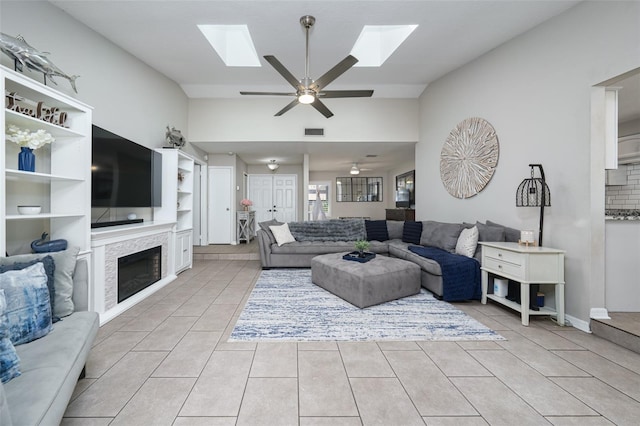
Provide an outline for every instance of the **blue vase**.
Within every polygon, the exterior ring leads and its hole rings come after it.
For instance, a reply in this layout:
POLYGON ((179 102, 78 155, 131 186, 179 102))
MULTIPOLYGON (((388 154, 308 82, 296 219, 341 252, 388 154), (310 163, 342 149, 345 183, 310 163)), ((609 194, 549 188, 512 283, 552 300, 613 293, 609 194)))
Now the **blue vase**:
POLYGON ((35 155, 32 149, 27 147, 21 147, 21 151, 18 158, 18 169, 24 171, 35 172, 35 155))

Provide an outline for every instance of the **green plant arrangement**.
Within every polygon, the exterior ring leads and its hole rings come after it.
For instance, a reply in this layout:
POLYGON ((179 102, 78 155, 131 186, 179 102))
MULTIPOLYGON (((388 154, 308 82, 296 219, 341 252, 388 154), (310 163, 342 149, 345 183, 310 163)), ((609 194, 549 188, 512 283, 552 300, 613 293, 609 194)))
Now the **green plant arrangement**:
POLYGON ((355 241, 354 246, 359 253, 359 257, 364 257, 364 253, 370 246, 370 242, 365 240, 359 240, 355 241))

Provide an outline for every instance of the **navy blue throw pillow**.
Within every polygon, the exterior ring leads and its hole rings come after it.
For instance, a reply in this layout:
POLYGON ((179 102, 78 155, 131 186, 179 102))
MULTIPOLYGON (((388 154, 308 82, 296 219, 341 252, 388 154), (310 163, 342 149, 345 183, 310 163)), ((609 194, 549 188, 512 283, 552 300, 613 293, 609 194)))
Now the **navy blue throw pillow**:
POLYGON ((420 243, 422 233, 423 223, 420 221, 405 221, 403 229, 402 241, 408 243, 419 245, 420 243))
POLYGON ((386 220, 366 220, 365 223, 367 238, 370 241, 376 240, 381 242, 389 240, 388 230, 387 229, 386 220))

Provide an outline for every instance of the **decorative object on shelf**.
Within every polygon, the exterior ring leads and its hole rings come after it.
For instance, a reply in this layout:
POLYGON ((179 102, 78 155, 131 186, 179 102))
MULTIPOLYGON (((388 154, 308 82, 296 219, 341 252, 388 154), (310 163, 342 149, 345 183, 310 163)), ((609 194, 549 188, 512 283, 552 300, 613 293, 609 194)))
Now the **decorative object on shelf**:
POLYGON ((79 76, 75 75, 69 76, 60 69, 47 57, 48 53, 39 51, 27 43, 25 39, 20 35, 13 37, 4 33, 0 33, 0 50, 9 56, 14 62, 15 69, 22 72, 25 65, 28 69, 43 73, 45 86, 48 76, 50 81, 57 85, 53 77, 59 77, 67 79, 76 94, 77 92, 75 81, 79 76))
POLYGON ((519 240, 519 244, 526 245, 526 246, 530 245, 530 244, 534 246, 536 245, 534 235, 534 231, 530 230, 521 230, 521 235, 519 240))
POLYGON ((369 249, 370 245, 369 241, 365 240, 359 240, 355 241, 354 246, 358 252, 359 256, 359 257, 363 258, 367 249, 369 249))
POLYGON ((247 199, 242 199, 240 203, 243 207, 244 210, 247 211, 249 210, 249 207, 253 205, 253 202, 251 200, 247 199))
POLYGON ((177 179, 178 177, 178 182, 181 183, 183 182, 185 178, 185 174, 184 173, 179 171, 178 174, 177 179))
POLYGON ((5 91, 6 109, 44 121, 51 124, 57 125, 61 127, 66 127, 67 113, 56 107, 48 107, 41 101, 37 102, 18 96, 16 92, 9 92, 5 91))
POLYGON ((42 129, 32 132, 18 128, 17 126, 11 124, 7 127, 6 134, 6 139, 17 144, 22 148, 18 158, 18 166, 19 170, 34 172, 35 170, 35 157, 33 150, 37 149, 47 144, 49 144, 55 140, 51 135, 42 129))
POLYGON ((442 148, 440 160, 440 171, 441 179, 445 188, 452 196, 462 199, 469 198, 481 192, 491 179, 497 166, 499 154, 499 144, 495 129, 487 120, 473 116, 462 121, 451 131, 442 148))
POLYGON ((539 230, 538 245, 542 247, 543 235, 544 207, 550 205, 550 190, 546 183, 544 171, 541 164, 529 164, 531 171, 531 178, 524 179, 517 188, 516 199, 516 207, 540 207, 539 230), (534 166, 539 169, 541 177, 536 179, 534 176, 534 166))
POLYGON ((19 214, 24 215, 35 215, 40 214, 41 210, 41 206, 35 206, 37 205, 29 206, 23 205, 25 206, 19 206, 17 207, 18 211, 19 214))
POLYGON ((187 142, 185 138, 182 134, 180 130, 175 129, 175 127, 171 127, 167 126, 166 131, 165 137, 167 142, 171 145, 171 148, 179 148, 185 146, 186 142, 187 142))
POLYGON ((274 172, 281 166, 276 162, 276 161, 274 158, 273 160, 269 160, 271 161, 266 165, 268 169, 274 172))
POLYGON ((35 155, 32 149, 27 147, 21 147, 21 150, 18 156, 18 170, 24 171, 35 172, 35 155))
POLYGON ((45 243, 45 241, 48 236, 46 232, 42 234, 40 239, 35 240, 31 242, 31 247, 34 253, 39 253, 54 252, 63 251, 67 249, 67 240, 63 239, 51 240, 45 243))

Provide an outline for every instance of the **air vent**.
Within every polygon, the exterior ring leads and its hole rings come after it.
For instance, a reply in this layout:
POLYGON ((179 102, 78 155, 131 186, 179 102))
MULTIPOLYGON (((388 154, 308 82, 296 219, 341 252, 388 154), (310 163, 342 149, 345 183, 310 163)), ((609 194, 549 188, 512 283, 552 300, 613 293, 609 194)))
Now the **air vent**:
POLYGON ((322 128, 305 128, 305 136, 323 136, 324 134, 324 129, 322 128))

